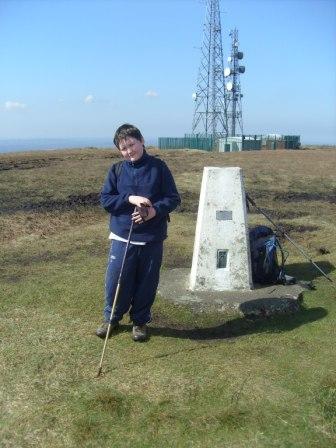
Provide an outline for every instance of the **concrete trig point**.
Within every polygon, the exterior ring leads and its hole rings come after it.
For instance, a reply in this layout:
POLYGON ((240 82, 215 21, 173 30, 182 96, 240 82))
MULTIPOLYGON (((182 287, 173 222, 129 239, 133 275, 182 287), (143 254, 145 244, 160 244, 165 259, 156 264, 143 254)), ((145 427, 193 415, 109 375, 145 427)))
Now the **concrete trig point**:
POLYGON ((241 168, 235 167, 220 168, 216 167, 204 167, 197 220, 193 257, 189 287, 193 291, 223 291, 250 290, 252 286, 251 268, 248 233, 245 193, 241 168))

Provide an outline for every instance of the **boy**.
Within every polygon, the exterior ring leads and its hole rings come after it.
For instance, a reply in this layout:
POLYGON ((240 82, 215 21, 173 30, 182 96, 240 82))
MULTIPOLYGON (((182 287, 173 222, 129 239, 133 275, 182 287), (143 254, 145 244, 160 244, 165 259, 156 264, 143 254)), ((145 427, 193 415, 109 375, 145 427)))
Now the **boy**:
POLYGON ((96 331, 96 336, 105 339, 122 260, 132 219, 134 224, 130 243, 126 257, 119 294, 111 327, 112 332, 118 327, 118 323, 128 311, 133 322, 132 336, 134 341, 145 341, 148 335, 147 325, 151 320, 151 310, 155 297, 158 284, 163 248, 163 241, 167 236, 167 222, 170 214, 180 203, 180 198, 171 173, 166 164, 161 160, 148 154, 145 149, 143 137, 139 129, 130 124, 124 124, 117 129, 114 138, 114 143, 119 150, 123 158, 122 164, 112 166, 109 171, 101 193, 101 204, 110 214, 110 232, 111 245, 105 279, 105 297, 104 322, 96 331))

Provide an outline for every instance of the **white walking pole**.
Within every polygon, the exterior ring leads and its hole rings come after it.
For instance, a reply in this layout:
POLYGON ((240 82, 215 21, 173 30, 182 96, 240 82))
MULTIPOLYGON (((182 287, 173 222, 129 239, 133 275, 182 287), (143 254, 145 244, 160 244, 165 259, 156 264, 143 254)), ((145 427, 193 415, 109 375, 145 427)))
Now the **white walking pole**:
POLYGON ((102 353, 99 367, 97 375, 97 377, 99 377, 102 371, 102 365, 104 357, 110 330, 112 323, 112 319, 113 321, 115 307, 118 299, 119 294, 122 275, 127 252, 130 242, 130 240, 134 224, 134 223, 133 219, 130 228, 128 237, 124 254, 121 267, 114 299, 113 305, 111 313, 108 327, 105 339, 102 353))

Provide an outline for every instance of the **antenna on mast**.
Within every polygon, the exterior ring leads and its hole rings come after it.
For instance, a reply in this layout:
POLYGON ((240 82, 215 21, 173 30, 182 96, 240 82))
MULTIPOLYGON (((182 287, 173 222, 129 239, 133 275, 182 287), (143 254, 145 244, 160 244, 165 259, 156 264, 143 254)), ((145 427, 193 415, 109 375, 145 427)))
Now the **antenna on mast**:
POLYGON ((232 41, 231 54, 228 58, 229 67, 225 68, 224 75, 228 80, 225 86, 225 93, 227 109, 227 118, 228 128, 230 136, 236 136, 237 126, 239 127, 240 135, 243 135, 243 130, 242 107, 241 99, 243 96, 241 92, 240 79, 240 74, 245 73, 245 66, 241 65, 239 61, 243 59, 243 52, 239 51, 238 31, 236 28, 230 32, 230 34, 232 41))

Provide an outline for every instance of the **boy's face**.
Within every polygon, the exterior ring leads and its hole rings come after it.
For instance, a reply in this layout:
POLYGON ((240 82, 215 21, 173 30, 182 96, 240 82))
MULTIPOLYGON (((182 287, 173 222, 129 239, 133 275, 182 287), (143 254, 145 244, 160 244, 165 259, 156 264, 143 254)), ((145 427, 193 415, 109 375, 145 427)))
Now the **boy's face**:
POLYGON ((143 153, 143 149, 144 141, 140 141, 135 138, 131 137, 127 137, 119 142, 119 149, 123 157, 127 160, 134 162, 138 160, 142 157, 143 153))

